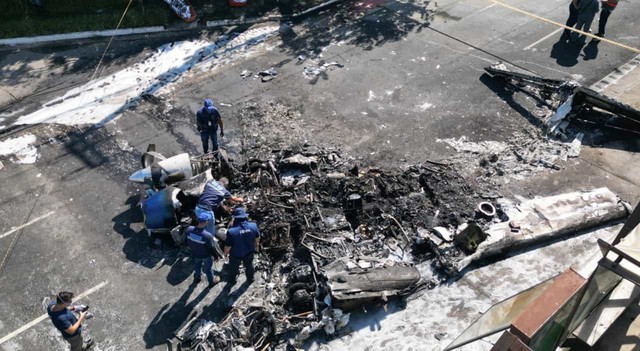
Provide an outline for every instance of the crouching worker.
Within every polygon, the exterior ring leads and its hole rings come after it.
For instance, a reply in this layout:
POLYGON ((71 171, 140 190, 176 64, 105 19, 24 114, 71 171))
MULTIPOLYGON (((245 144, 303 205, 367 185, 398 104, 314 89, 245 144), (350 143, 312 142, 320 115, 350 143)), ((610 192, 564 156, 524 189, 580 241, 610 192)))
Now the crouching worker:
MULTIPOLYGON (((207 182, 201 195, 200 196, 195 209, 196 217, 203 213, 208 213, 215 219, 214 213, 224 200, 228 200, 233 203, 242 203, 244 199, 232 195, 226 188, 228 185, 228 180, 224 177, 217 181, 213 179, 207 182)), ((207 226, 207 231, 215 236, 216 234, 216 227, 215 220, 211 220, 207 226)))
POLYGON ((66 342, 70 344, 70 351, 80 351, 89 349, 93 345, 93 341, 89 338, 85 341, 82 334, 82 323, 86 317, 87 311, 78 311, 79 319, 71 312, 76 308, 71 305, 74 294, 70 292, 63 291, 58 293, 56 297, 56 301, 51 303, 47 308, 48 314, 53 324, 61 333, 66 342))
POLYGON ((253 263, 254 253, 259 249, 260 235, 257 224, 248 220, 248 215, 246 211, 243 207, 238 207, 234 209, 232 222, 227 232, 224 251, 225 258, 229 258, 228 271, 228 279, 231 284, 235 283, 239 272, 240 263, 244 264, 247 282, 252 282, 254 279, 254 267, 253 263))
POLYGON ((194 284, 200 283, 201 277, 201 272, 204 266, 204 272, 211 287, 220 281, 219 277, 215 276, 213 268, 213 258, 216 250, 215 248, 216 244, 212 234, 206 228, 209 222, 214 220, 210 213, 203 212, 197 215, 198 226, 191 226, 186 229, 186 238, 187 244, 191 251, 192 255, 194 271, 194 284))

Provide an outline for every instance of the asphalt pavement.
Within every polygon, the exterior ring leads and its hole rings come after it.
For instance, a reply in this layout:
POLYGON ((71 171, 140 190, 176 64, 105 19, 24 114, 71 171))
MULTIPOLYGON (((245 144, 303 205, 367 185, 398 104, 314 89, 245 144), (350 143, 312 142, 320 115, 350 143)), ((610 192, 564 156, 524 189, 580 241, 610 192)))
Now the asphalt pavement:
MULTIPOLYGON (((212 289, 191 285, 190 262, 178 249, 151 246, 143 229, 136 205, 141 193, 125 179, 139 167, 139 156, 152 141, 166 155, 199 149, 199 139, 192 124, 192 114, 203 98, 210 97, 220 104, 225 121, 228 146, 237 149, 243 138, 255 137, 242 134, 239 112, 245 103, 279 101, 301 114, 289 141, 307 141, 320 146, 336 146, 355 156, 364 164, 389 166, 445 158, 455 152, 437 139, 466 136, 471 140, 506 140, 515 132, 531 127, 526 110, 535 106, 525 98, 516 104, 484 74, 483 68, 501 60, 552 78, 573 79, 585 85, 593 84, 638 54, 603 42, 583 49, 559 42, 560 33, 555 26, 485 0, 460 0, 431 2, 390 1, 371 8, 321 15, 297 24, 282 24, 279 37, 270 39, 267 49, 238 59, 220 69, 194 74, 175 84, 167 97, 181 111, 171 120, 161 119, 148 104, 125 112, 120 118, 102 128, 85 126, 63 128, 40 125, 29 129, 38 135, 39 158, 35 164, 21 165, 2 159, 0 198, 0 292, 0 338, 8 338, 0 347, 3 351, 64 349, 64 342, 48 320, 30 324, 45 312, 41 302, 53 291, 91 292, 81 302, 90 305, 96 317, 85 324, 97 343, 94 350, 165 350, 164 342, 187 320, 202 313, 215 320, 223 317, 231 301, 242 295, 242 284, 223 291, 224 283, 212 289), (272 67, 278 71, 278 76, 267 83, 239 77, 245 68, 254 72, 272 67), (339 63, 314 77, 305 78, 305 68, 324 63, 339 63)), ((35 48, 0 52, 0 86, 26 99, 10 107, 27 113, 61 92, 51 88, 37 95, 39 89, 88 79, 105 43, 88 46, 35 48)), ((536 265, 536 274, 525 279, 503 279, 486 268, 461 283, 484 301, 465 307, 463 301, 450 298, 450 330, 442 340, 433 339, 448 323, 443 321, 440 329, 424 323, 409 340, 428 339, 434 350, 446 346, 478 310, 522 288, 525 283, 557 273, 569 263, 559 259, 587 247, 576 241, 541 252, 547 263, 558 257, 558 264, 536 265), (491 289, 500 289, 501 293, 491 297, 491 289)), ((542 195, 606 185, 619 192, 623 199, 639 199, 637 188, 610 174, 616 170, 590 167, 586 176, 579 160, 566 166, 574 173, 559 172, 508 187, 509 194, 542 195)), ((639 6, 623 1, 609 19, 608 39, 636 47, 640 47, 639 6)), ((147 55, 163 41, 118 43, 104 69, 104 75, 127 66, 147 55)), ((380 339, 365 324, 343 343, 332 344, 332 349, 417 349, 411 344, 403 345, 380 339)), ((536 1, 514 0, 508 4, 558 22, 564 22, 568 13, 568 1, 549 0, 536 1)), ((417 306, 428 314, 428 301, 421 300, 417 306)), ((14 99, 3 95, 3 106, 14 99)), ((8 126, 13 117, 0 122, 8 126)), ((214 39, 218 33, 203 35, 214 39)))

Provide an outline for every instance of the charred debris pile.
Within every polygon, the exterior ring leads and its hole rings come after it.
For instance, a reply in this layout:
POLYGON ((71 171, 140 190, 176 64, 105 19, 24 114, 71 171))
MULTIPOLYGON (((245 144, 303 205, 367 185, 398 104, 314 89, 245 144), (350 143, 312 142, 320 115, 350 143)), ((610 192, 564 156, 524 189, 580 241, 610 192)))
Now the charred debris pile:
POLYGON ((372 303, 385 303, 390 298, 406 296, 421 289, 435 286, 437 279, 455 273, 455 263, 472 253, 476 244, 457 240, 455 235, 458 225, 473 219, 482 226, 500 220, 501 211, 488 202, 477 208, 477 194, 455 170, 445 164, 427 163, 394 170, 361 169, 349 158, 334 150, 321 150, 308 146, 264 153, 259 157, 248 158, 241 166, 223 157, 212 162, 212 174, 215 179, 224 176, 229 179, 231 192, 244 198, 252 219, 257 222, 264 237, 261 251, 256 257, 256 268, 260 277, 233 307, 227 316, 219 323, 201 319, 190 322, 180 338, 183 348, 225 350, 237 346, 272 349, 284 349, 301 346, 305 339, 317 331, 332 335, 348 323, 350 311, 372 303), (414 264, 432 259, 435 274, 421 274, 414 264))
MULTIPOLYGON (((439 281, 457 274, 475 261, 626 217, 629 209, 615 194, 605 188, 532 199, 514 203, 470 184, 451 165, 432 162, 392 169, 360 168, 354 160, 335 150, 320 150, 308 145, 276 150, 254 149, 253 155, 240 162, 232 162, 224 151, 192 157, 185 153, 166 158, 155 151, 155 146, 151 145, 142 158, 143 169, 132 174, 129 180, 149 185, 142 206, 145 213, 145 226, 150 235, 168 235, 179 245, 184 245, 184 228, 193 222, 195 203, 208 179, 226 177, 230 181, 229 188, 234 194, 243 197, 252 219, 257 222, 263 235, 260 252, 255 257, 258 279, 234 302, 227 300, 214 316, 204 314, 186 322, 185 327, 175 333, 181 349, 200 350, 230 350, 242 347, 264 350, 282 350, 300 348, 312 334, 336 337, 348 323, 351 311, 373 304, 385 305, 389 299, 407 296, 421 289, 434 287, 439 281)), ((220 206, 218 236, 222 241, 230 209, 220 206)))

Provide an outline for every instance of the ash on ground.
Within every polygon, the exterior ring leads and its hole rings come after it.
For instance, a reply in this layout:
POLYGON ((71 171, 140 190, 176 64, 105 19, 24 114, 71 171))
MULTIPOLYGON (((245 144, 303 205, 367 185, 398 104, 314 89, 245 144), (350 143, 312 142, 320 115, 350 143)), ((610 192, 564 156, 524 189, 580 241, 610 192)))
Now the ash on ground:
MULTIPOLYGON (((257 222, 264 236, 256 262, 259 277, 244 295, 229 308, 227 316, 215 324, 205 315, 190 323, 184 334, 182 346, 186 348, 224 350, 239 346, 272 349, 288 349, 301 346, 312 334, 323 333, 330 337, 339 336, 341 328, 348 323, 349 312, 368 304, 385 304, 388 299, 405 297, 423 288, 430 288, 453 272, 449 268, 466 255, 452 240, 458 226, 469 221, 489 223, 476 217, 474 209, 482 195, 453 168, 443 164, 428 163, 390 170, 370 168, 362 169, 353 160, 334 149, 321 149, 305 144, 284 149, 270 150, 255 146, 244 145, 245 153, 242 161, 233 162, 228 174, 214 174, 215 178, 224 175, 230 177, 230 191, 245 198, 251 218, 257 222), (431 260, 435 271, 442 275, 422 276, 414 264, 431 260)), ((261 119, 251 119, 251 123, 262 123, 261 119)), ((215 173, 224 168, 212 169, 215 173)))

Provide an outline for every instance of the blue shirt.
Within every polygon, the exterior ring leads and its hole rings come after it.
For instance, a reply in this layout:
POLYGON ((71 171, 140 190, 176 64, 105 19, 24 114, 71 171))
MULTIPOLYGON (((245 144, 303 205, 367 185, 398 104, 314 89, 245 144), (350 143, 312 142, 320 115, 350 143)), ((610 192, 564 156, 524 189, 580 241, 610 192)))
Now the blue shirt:
POLYGON ((76 323, 77 319, 73 313, 66 307, 60 311, 52 311, 51 309, 55 304, 55 302, 51 302, 47 308, 48 314, 54 325, 61 333, 64 339, 68 339, 74 336, 81 334, 81 327, 77 329, 75 333, 71 334, 66 333, 65 331, 76 323))
POLYGON ((237 220, 234 220, 234 225, 227 232, 227 237, 224 245, 231 247, 230 254, 237 258, 242 258, 254 252, 256 248, 255 245, 255 239, 261 235, 255 222, 244 220, 236 223, 237 220))
POLYGON ((203 209, 213 211, 218 207, 223 200, 231 197, 231 194, 225 187, 215 180, 209 180, 205 186, 203 191, 198 200, 197 206, 203 209))
POLYGON ((157 192, 143 202, 142 207, 146 228, 151 230, 158 229, 170 229, 178 225, 175 213, 175 209, 173 204, 172 193, 175 188, 171 187, 168 187, 157 192))
POLYGON ((186 231, 186 236, 187 244, 191 251, 194 258, 207 258, 212 256, 213 246, 213 238, 212 234, 207 231, 203 228, 198 228, 193 226, 189 226, 186 231))
POLYGON ((218 109, 214 107, 214 111, 210 112, 204 107, 197 111, 196 117, 197 127, 200 132, 205 130, 210 131, 217 131, 218 126, 221 116, 218 109))

